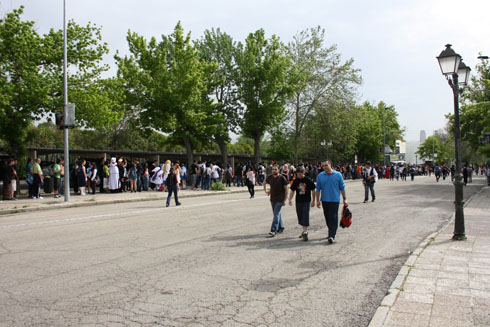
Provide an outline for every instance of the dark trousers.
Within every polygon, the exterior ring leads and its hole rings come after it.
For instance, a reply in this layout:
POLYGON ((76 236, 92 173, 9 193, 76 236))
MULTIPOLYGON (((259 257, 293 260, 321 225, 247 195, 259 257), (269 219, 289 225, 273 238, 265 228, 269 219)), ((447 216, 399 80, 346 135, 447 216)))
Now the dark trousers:
POLYGON ((179 204, 178 198, 178 194, 177 185, 173 185, 168 187, 168 194, 166 203, 169 204, 170 204, 172 193, 174 193, 175 201, 176 205, 179 204))
POLYGON ((33 196, 37 198, 41 197, 40 196, 41 180, 38 174, 34 174, 33 177, 34 182, 33 185, 33 196))
POLYGON ((309 226, 309 218, 310 206, 311 202, 296 202, 296 209, 298 221, 298 224, 305 227, 309 226))
POLYGON ((251 197, 254 197, 254 184, 248 180, 247 179, 247 184, 248 190, 250 194, 251 197))
POLYGON ((328 228, 328 237, 331 237, 335 239, 336 234, 337 230, 339 224, 338 217, 339 202, 326 202, 322 201, 322 205, 326 222, 326 224, 328 228))

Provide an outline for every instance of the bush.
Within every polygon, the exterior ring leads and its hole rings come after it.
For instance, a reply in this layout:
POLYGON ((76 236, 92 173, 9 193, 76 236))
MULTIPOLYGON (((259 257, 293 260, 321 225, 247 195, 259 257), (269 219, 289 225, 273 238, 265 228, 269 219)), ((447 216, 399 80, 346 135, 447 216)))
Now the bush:
POLYGON ((220 181, 216 181, 218 182, 212 182, 210 186, 210 190, 217 191, 225 191, 226 189, 225 185, 220 181))

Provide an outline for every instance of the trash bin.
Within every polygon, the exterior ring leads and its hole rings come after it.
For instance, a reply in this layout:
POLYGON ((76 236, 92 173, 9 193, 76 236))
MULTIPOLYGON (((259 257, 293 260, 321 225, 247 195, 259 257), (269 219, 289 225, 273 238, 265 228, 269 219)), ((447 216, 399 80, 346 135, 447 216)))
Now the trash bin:
POLYGON ((53 176, 46 175, 48 176, 44 176, 43 185, 44 183, 44 193, 51 193, 53 192, 54 182, 54 178, 51 177, 53 176))

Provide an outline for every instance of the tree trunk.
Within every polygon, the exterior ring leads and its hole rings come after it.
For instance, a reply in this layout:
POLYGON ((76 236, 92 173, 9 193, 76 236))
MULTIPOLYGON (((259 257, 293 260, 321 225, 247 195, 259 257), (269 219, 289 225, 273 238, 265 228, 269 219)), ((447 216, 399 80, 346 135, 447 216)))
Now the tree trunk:
POLYGON ((187 160, 187 167, 191 167, 190 166, 193 162, 193 157, 192 146, 190 140, 188 136, 183 136, 183 140, 186 148, 187 160))
POLYGON ((228 162, 228 154, 227 147, 226 143, 224 139, 221 135, 215 135, 215 139, 220 149, 221 154, 222 158, 222 168, 225 169, 226 169, 228 162))
POLYGON ((260 151, 260 143, 262 135, 262 132, 259 132, 259 131, 255 133, 254 138, 254 149, 255 163, 257 167, 260 162, 261 162, 260 151))

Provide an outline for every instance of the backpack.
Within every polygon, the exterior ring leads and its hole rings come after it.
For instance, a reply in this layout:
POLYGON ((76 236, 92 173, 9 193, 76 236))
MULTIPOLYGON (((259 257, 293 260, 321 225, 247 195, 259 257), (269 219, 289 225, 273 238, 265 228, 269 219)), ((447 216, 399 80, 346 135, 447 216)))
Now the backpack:
POLYGON ((340 227, 344 228, 348 228, 352 223, 352 214, 348 208, 347 204, 346 206, 345 204, 342 211, 342 216, 340 222, 340 227))

